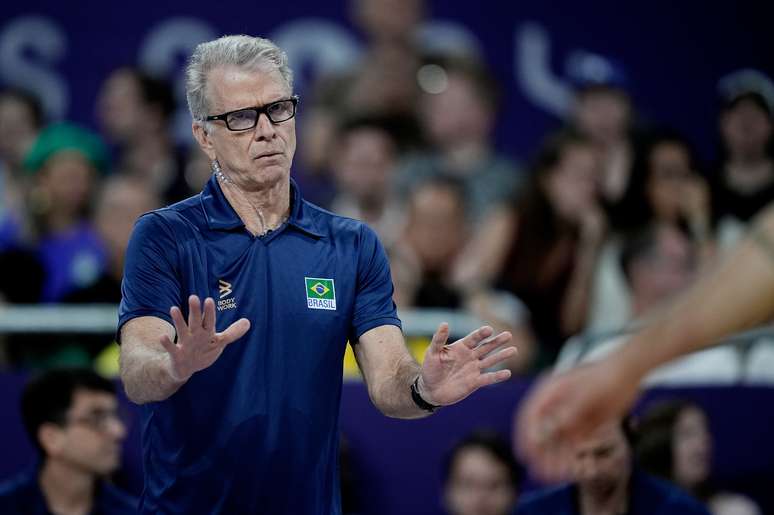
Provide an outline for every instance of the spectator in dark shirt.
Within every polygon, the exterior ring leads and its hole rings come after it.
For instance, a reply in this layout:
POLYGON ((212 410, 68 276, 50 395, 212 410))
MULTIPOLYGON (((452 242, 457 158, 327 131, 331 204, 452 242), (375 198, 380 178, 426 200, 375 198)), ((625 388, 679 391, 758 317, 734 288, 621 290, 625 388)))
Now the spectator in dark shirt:
POLYGON ((121 446, 127 430, 117 414, 117 401, 113 384, 89 370, 62 369, 49 372, 28 384, 22 396, 21 407, 25 427, 40 456, 39 465, 0 486, 0 513, 7 515, 89 514, 118 515, 136 513, 136 501, 103 479, 119 467, 121 446))
POLYGON ((549 514, 554 515, 616 515, 620 514, 639 515, 708 515, 707 510, 697 501, 671 484, 652 477, 638 470, 633 464, 631 447, 625 432, 625 424, 611 423, 602 427, 574 448, 573 476, 577 482, 544 490, 525 496, 516 511, 517 515, 549 514))

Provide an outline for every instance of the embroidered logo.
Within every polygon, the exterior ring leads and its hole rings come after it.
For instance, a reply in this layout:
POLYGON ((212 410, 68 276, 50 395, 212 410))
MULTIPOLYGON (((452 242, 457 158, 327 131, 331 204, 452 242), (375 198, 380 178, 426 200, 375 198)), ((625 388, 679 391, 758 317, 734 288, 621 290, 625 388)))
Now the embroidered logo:
POLYGON ((217 303, 217 307, 218 311, 223 311, 229 309, 235 309, 237 306, 235 299, 233 297, 225 298, 232 293, 232 284, 225 281, 221 279, 218 281, 219 293, 219 299, 217 303))
POLYGON ((334 280, 326 278, 315 278, 305 277, 305 282, 307 303, 308 309, 336 310, 336 304, 334 280))
POLYGON ((227 282, 223 280, 219 280, 219 289, 220 297, 221 299, 231 294, 232 292, 232 284, 227 282))

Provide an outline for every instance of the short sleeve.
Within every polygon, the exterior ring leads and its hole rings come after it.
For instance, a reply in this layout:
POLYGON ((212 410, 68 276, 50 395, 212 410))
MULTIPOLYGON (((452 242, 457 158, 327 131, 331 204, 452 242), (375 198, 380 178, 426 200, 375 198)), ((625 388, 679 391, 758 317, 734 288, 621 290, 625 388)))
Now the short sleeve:
POLYGON ((177 246, 171 230, 160 215, 150 212, 137 220, 126 251, 124 274, 122 285, 122 298, 119 308, 118 335, 120 343, 120 329, 130 319, 142 316, 155 316, 173 323, 169 314, 170 307, 181 304, 181 285, 177 268, 177 246))
POLYGON ((389 265, 385 251, 373 230, 363 223, 360 230, 356 296, 351 331, 350 342, 357 342, 361 335, 373 328, 384 325, 393 325, 401 327, 393 297, 394 290, 389 265))

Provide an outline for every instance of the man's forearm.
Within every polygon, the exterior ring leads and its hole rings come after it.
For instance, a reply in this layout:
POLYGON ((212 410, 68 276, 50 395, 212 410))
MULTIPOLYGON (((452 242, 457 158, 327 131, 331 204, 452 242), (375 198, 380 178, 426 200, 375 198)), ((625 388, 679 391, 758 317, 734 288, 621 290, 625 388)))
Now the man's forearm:
POLYGON ((143 346, 136 345, 131 350, 122 348, 120 359, 120 375, 128 398, 138 404, 165 400, 179 389, 186 382, 177 380, 171 376, 170 357, 168 353, 143 346))
MULTIPOLYGON (((411 384, 420 376, 421 368, 413 359, 408 358, 401 361, 396 368, 396 372, 389 377, 384 378, 382 382, 369 390, 372 401, 384 415, 395 418, 409 419, 423 418, 431 413, 419 407, 411 397, 411 384)), ((419 392, 425 401, 431 402, 423 391, 424 387, 420 378, 419 385, 419 392)))
POLYGON ((653 368, 679 356, 710 346, 730 334, 741 331, 769 321, 774 313, 774 254, 769 247, 774 240, 774 210, 769 208, 756 224, 751 233, 723 262, 706 272, 677 302, 673 308, 664 313, 637 334, 614 355, 616 360, 621 360, 626 368, 642 377, 653 368))

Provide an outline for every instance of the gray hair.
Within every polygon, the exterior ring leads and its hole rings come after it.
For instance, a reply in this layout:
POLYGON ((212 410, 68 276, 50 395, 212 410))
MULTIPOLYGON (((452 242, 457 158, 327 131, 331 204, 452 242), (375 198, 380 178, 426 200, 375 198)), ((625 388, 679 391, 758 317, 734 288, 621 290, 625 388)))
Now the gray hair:
POLYGON ((232 65, 249 69, 258 69, 267 65, 274 67, 281 75, 291 90, 293 85, 293 73, 289 67, 286 53, 269 39, 244 35, 230 35, 199 44, 195 49, 188 63, 186 70, 186 97, 190 112, 194 120, 203 121, 208 114, 207 85, 208 76, 211 71, 219 66, 232 65))

